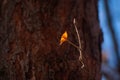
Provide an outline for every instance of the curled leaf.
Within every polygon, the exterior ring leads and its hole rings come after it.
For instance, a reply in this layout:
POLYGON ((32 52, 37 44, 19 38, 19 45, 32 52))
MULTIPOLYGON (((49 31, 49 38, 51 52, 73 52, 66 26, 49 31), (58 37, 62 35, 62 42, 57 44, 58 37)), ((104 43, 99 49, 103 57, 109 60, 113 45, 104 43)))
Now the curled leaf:
POLYGON ((60 41, 60 46, 63 42, 67 41, 68 35, 66 30, 62 35, 60 41))

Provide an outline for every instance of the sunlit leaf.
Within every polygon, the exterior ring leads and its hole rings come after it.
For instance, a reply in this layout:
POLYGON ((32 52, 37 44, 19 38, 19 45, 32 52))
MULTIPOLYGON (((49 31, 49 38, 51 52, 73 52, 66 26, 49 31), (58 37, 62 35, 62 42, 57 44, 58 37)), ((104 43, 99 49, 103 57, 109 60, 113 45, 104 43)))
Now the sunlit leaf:
POLYGON ((62 35, 60 41, 60 46, 63 42, 67 41, 68 35, 66 30, 62 35))

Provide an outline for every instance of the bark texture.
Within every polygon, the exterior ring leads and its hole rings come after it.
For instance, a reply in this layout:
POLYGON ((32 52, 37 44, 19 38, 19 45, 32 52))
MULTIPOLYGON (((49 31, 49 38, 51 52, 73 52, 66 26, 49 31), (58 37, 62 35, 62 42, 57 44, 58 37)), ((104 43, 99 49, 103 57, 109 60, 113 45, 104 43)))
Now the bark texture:
POLYGON ((98 22, 97 9, 97 0, 0 0, 0 80, 100 80, 101 78, 100 68, 101 64, 101 49, 100 47, 102 38, 101 37, 101 33, 98 22), (73 25, 73 18, 76 18, 76 24, 79 31, 79 34, 81 38, 83 59, 85 66, 82 70, 81 68, 81 64, 79 60, 79 54, 78 50, 66 42, 60 46, 59 47, 59 42, 60 38, 64 31, 67 31, 69 40, 78 45, 77 37, 76 34, 75 29, 73 25))

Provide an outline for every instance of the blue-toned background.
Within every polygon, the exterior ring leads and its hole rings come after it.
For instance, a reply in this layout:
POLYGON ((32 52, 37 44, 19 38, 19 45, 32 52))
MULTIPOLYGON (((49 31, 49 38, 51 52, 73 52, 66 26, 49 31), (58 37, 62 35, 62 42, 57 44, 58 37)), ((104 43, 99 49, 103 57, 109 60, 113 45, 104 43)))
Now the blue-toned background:
MULTIPOLYGON (((109 70, 110 72, 113 72, 114 76, 113 74, 113 79, 109 78, 111 79, 106 78, 103 74, 103 76, 102 80, 113 80, 117 79, 120 80, 119 77, 120 75, 118 71, 117 73, 117 65, 118 59, 117 61, 115 47, 113 41, 113 39, 111 31, 109 27, 109 24, 107 14, 108 16, 106 9, 105 0, 99 0, 98 4, 99 18, 101 28, 103 32, 104 41, 103 42, 102 47, 103 59, 106 59, 107 61, 107 63, 105 62, 102 63, 105 64, 110 67, 110 70, 109 69, 108 71, 109 74, 109 70)), ((109 16, 111 20, 111 25, 112 23, 113 30, 115 34, 116 41, 117 43, 119 52, 118 53, 120 56, 120 0, 108 0, 107 2, 108 6, 107 7, 109 8, 109 12, 110 16, 109 16)), ((103 71, 109 68, 107 68, 106 69, 102 69, 103 71)), ((102 66, 102 68, 106 68, 103 66, 102 66)))

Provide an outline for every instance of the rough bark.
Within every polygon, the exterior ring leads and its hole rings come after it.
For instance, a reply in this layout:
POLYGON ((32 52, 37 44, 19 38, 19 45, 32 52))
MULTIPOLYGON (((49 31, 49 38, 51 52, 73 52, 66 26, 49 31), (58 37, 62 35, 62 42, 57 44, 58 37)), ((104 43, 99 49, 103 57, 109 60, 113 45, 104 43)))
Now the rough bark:
POLYGON ((0 80, 100 80, 101 78, 100 68, 101 64, 101 47, 100 49, 101 41, 101 33, 98 22, 97 9, 97 0, 0 0, 0 80), (66 42, 60 46, 59 45, 59 41, 61 36, 64 31, 67 31, 69 40, 70 40, 77 45, 78 45, 77 37, 76 34, 73 23, 73 18, 76 18, 77 27, 79 31, 79 34, 81 38, 83 59, 85 66, 82 70, 81 68, 81 64, 79 60, 78 61, 79 55, 79 53, 77 49, 70 45, 66 42))

